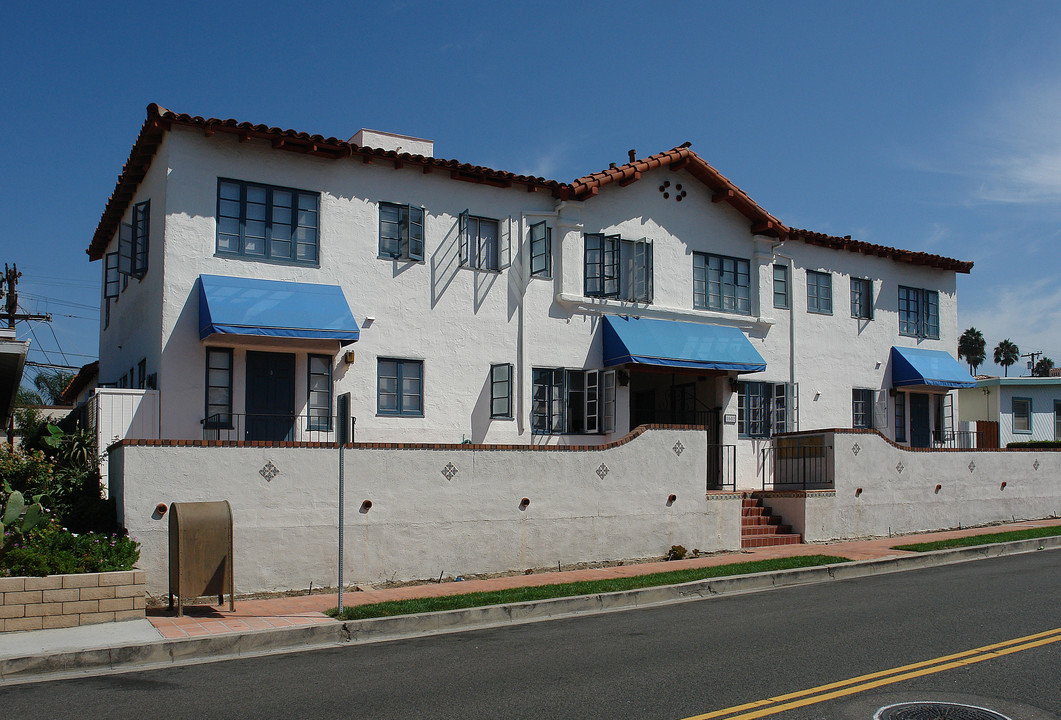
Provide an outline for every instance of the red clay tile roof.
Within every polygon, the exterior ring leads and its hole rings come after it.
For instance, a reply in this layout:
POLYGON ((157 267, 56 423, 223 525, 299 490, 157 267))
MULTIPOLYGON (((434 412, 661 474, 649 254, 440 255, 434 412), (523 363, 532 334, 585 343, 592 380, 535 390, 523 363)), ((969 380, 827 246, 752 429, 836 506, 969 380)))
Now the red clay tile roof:
POLYGON ((596 195, 600 187, 616 182, 623 186, 639 180, 644 172, 658 168, 684 169, 705 184, 714 192, 713 202, 726 201, 753 222, 752 233, 782 237, 789 231, 786 226, 762 208, 744 192, 689 148, 689 142, 670 150, 579 178, 570 185, 573 198, 581 200, 596 195))
POLYGON ((921 252, 908 251, 805 230, 791 229, 761 207, 744 192, 684 144, 670 150, 576 179, 570 184, 446 160, 359 146, 348 141, 244 122, 178 114, 152 103, 147 108, 147 117, 109 200, 87 251, 91 260, 101 259, 167 131, 174 125, 201 128, 206 136, 221 132, 238 135, 240 143, 252 139, 269 141, 272 147, 318 157, 334 159, 360 157, 363 163, 389 163, 396 168, 419 167, 425 174, 438 169, 449 170, 451 178, 503 187, 522 184, 530 191, 545 190, 560 199, 586 200, 596 195, 601 187, 613 183, 625 186, 640 179, 644 172, 658 168, 684 169, 711 188, 714 202, 728 202, 752 223, 751 232, 784 239, 791 238, 815 245, 891 258, 897 261, 968 273, 974 264, 921 252))
POLYGON ((928 253, 905 250, 854 240, 849 236, 838 237, 801 229, 791 228, 788 237, 810 244, 864 254, 890 258, 896 261, 926 266, 968 274, 973 266, 973 262, 958 260, 928 253))
POLYGON ((73 404, 78 394, 91 382, 93 378, 98 376, 99 366, 99 361, 96 360, 81 367, 62 392, 60 398, 64 404, 73 404))

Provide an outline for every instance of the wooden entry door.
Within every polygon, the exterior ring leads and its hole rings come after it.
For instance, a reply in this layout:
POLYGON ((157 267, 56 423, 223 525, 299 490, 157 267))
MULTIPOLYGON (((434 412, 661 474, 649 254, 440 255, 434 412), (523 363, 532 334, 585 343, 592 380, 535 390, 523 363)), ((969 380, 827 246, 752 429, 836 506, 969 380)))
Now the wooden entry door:
POLYGON ((295 358, 294 354, 263 352, 246 352, 246 394, 245 405, 246 411, 245 440, 287 441, 292 439, 295 420, 294 411, 294 390, 295 358))
POLYGON ((920 448, 930 447, 931 439, 930 410, 929 395, 924 393, 910 393, 910 417, 911 447, 920 448))

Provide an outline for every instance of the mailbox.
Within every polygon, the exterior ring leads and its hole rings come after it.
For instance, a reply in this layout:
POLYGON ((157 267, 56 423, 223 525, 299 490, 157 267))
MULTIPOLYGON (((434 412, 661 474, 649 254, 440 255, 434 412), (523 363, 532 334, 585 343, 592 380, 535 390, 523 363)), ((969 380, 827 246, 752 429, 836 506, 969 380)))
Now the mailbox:
POLYGON ((183 599, 217 595, 219 605, 223 605, 223 594, 229 594, 229 610, 234 612, 233 545, 233 523, 229 501, 203 502, 171 503, 169 524, 169 607, 173 608, 175 597, 178 616, 183 614, 183 599))

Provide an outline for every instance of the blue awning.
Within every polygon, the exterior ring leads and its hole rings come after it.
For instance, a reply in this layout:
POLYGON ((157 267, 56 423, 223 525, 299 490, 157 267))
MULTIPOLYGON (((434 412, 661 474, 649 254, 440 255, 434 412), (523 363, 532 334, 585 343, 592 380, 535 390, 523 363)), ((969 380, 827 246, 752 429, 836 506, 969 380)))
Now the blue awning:
POLYGON ((975 387, 976 381, 947 351, 933 350, 893 346, 891 352, 892 374, 892 387, 927 386, 950 388, 968 388, 975 387))
POLYGON ((328 285, 208 275, 199 275, 199 328, 200 340, 216 333, 287 338, 320 339, 337 340, 343 345, 358 341, 359 330, 342 290, 338 285, 328 285))
POLYGON ((740 329, 732 327, 653 319, 604 316, 602 324, 604 365, 608 367, 629 363, 646 364, 659 366, 734 371, 741 373, 759 372, 766 369, 766 362, 740 329))

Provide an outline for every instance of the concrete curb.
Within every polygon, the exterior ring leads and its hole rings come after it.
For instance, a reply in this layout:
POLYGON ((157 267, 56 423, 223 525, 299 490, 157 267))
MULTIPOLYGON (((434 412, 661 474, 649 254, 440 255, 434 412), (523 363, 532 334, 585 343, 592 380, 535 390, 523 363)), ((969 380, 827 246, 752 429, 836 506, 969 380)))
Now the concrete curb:
POLYGON ((199 662, 209 662, 353 644, 376 642, 539 621, 564 616, 617 611, 777 588, 845 580, 1057 548, 1061 548, 1061 536, 1050 537, 805 568, 701 580, 688 583, 601 594, 345 622, 337 622, 174 640, 161 640, 147 644, 97 648, 0 659, 0 684, 19 683, 107 672, 142 670, 199 662))

